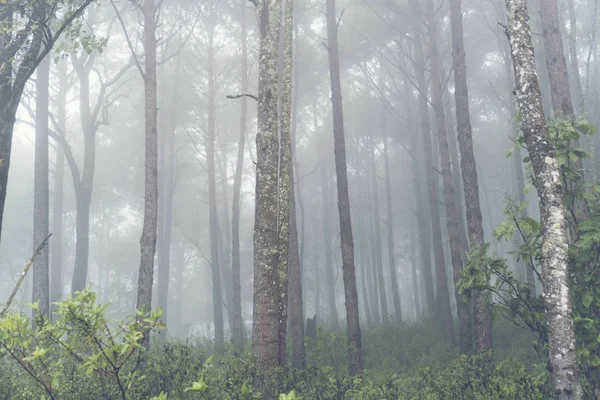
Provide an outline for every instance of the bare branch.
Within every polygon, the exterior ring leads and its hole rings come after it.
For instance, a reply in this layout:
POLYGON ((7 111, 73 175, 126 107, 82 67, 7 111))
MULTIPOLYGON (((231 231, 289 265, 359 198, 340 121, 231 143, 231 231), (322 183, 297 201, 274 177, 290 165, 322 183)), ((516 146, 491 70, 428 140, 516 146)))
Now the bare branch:
POLYGON ((241 93, 243 94, 233 95, 227 95, 226 97, 229 99, 238 99, 244 97, 248 97, 253 99, 258 102, 259 101, 257 96, 249 93, 241 93))

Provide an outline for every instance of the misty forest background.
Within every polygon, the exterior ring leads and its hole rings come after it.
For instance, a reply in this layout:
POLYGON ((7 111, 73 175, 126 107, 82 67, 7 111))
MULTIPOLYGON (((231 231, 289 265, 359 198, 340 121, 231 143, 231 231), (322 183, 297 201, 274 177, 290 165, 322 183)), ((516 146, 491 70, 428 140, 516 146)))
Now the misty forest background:
POLYGON ((331 399, 490 399, 597 398, 600 394, 600 226, 598 168, 600 138, 592 132, 600 123, 600 6, 597 0, 253 0, 46 0, 0 0, 0 194, 1 200, 0 301, 7 305, 0 316, 0 398, 97 399, 221 399, 280 398, 331 399), (22 282, 18 281, 28 260, 33 264, 22 282))

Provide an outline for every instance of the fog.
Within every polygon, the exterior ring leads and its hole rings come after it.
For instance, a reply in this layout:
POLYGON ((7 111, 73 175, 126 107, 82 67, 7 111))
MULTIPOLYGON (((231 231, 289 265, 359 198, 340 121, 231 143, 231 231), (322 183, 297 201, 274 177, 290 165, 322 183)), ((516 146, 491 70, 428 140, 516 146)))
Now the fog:
MULTIPOLYGON (((111 321, 129 316, 146 301, 163 310, 164 330, 151 338, 202 343, 235 342, 236 306, 241 308, 244 338, 257 340, 260 297, 257 269, 263 264, 253 249, 270 234, 259 227, 269 223, 268 181, 256 177, 268 169, 268 141, 261 142, 261 104, 277 104, 279 140, 279 157, 286 130, 291 137, 291 162, 277 164, 278 173, 291 167, 288 183, 295 211, 284 256, 298 255, 301 277, 302 324, 315 317, 319 328, 350 334, 348 287, 350 281, 342 251, 344 244, 338 161, 334 142, 335 116, 332 107, 332 36, 327 32, 326 1, 296 1, 294 5, 292 76, 285 75, 285 39, 272 39, 280 60, 274 63, 279 79, 265 96, 259 49, 272 32, 261 32, 260 9, 281 1, 205 0, 159 0, 152 15, 155 25, 157 137, 151 131, 152 60, 148 54, 148 1, 93 1, 56 42, 48 56, 49 74, 45 79, 39 68, 27 82, 16 114, 0 246, 0 302, 6 303, 27 261, 49 232, 52 236, 31 270, 46 264, 49 302, 61 301, 85 287, 96 293, 111 321), (39 151, 39 107, 48 113, 47 203, 39 208, 35 166, 44 164, 39 151), (33 224, 35 212, 47 217, 47 226, 33 224), (152 151, 156 151, 157 179, 152 181, 152 151), (291 99, 284 96, 287 78, 292 80, 291 99), (153 288, 141 290, 143 279, 153 279, 153 288), (151 278, 139 275, 146 264, 151 278), (144 237, 157 240, 152 249, 144 237), (289 127, 284 113, 289 104, 289 127)), ((440 332, 448 329, 441 321, 447 317, 458 347, 463 337, 456 267, 466 268, 475 244, 469 212, 463 146, 457 134, 456 89, 449 1, 339 0, 335 1, 347 180, 359 320, 363 331, 397 322, 410 326, 428 321, 440 332)), ((517 102, 513 65, 506 32, 506 2, 501 0, 463 0, 461 6, 472 141, 481 224, 489 255, 506 260, 507 270, 539 296, 544 289, 539 277, 529 270, 529 259, 521 254, 524 238, 497 236, 513 215, 505 211, 506 204, 524 204, 518 214, 537 221, 541 215, 534 175, 518 126, 522 119, 517 102)), ((598 82, 597 3, 586 0, 558 1, 563 43, 575 113, 597 126, 599 122, 598 82)), ((540 11, 547 1, 535 0, 528 4, 535 58, 546 117, 556 114, 546 59, 540 11)), ((31 316, 31 303, 39 300, 33 274, 28 273, 10 309, 31 316)), ((581 139, 578 146, 592 154, 583 163, 588 184, 597 177, 596 136, 581 139)), ((500 292, 492 293, 492 303, 507 305, 500 292)), ((494 343, 495 352, 503 352, 503 339, 494 343)), ((283 314, 294 324, 290 309, 283 314)), ((277 196, 276 208, 287 198, 277 196)), ((491 286, 500 281, 492 273, 491 286)), ((366 352, 375 345, 363 342, 366 352)))

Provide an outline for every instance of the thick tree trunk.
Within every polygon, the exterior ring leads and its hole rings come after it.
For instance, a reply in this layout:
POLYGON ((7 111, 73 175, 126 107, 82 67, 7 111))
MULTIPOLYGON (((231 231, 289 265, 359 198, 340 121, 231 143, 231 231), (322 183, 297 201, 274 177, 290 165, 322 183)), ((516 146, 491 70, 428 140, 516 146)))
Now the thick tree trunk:
POLYGON ((258 129, 256 141, 257 150, 254 240, 254 312, 252 337, 257 369, 256 388, 266 398, 274 398, 278 396, 281 385, 282 370, 281 359, 281 336, 284 329, 280 326, 287 323, 282 319, 282 286, 287 278, 287 271, 282 270, 287 264, 287 259, 281 260, 281 251, 287 256, 287 222, 290 212, 282 216, 280 204, 287 201, 289 206, 289 163, 284 173, 284 165, 280 170, 281 154, 289 151, 289 140, 287 148, 280 139, 280 133, 287 124, 280 114, 279 55, 281 32, 282 0, 256 2, 258 29, 260 34, 259 55, 258 112, 258 129))
POLYGON ((326 17, 327 21, 328 47, 333 113, 334 131, 334 142, 336 166, 338 205, 341 235, 343 280, 345 292, 349 363, 349 371, 351 375, 357 375, 361 373, 363 368, 360 323, 354 259, 354 246, 352 234, 349 192, 347 174, 342 97, 339 58, 337 20, 335 6, 335 0, 326 0, 326 17))
POLYGON ((89 226, 91 199, 91 192, 85 189, 80 183, 75 190, 76 196, 76 232, 75 255, 75 261, 73 273, 71 294, 81 291, 85 288, 87 280, 88 265, 89 245, 89 226))
MULTIPOLYGON (((247 125, 247 111, 248 107, 247 98, 243 97, 241 101, 240 129, 239 134, 237 157, 233 191, 232 208, 232 303, 229 308, 232 315, 231 337, 234 347, 239 351, 243 351, 243 340, 244 336, 242 315, 241 292, 240 238, 240 224, 241 192, 247 125)), ((240 9, 241 41, 241 79, 242 93, 248 93, 248 63, 246 7, 242 1, 240 9)))
POLYGON ((395 249, 392 200, 391 187, 391 179, 389 158, 388 139, 387 134, 384 138, 384 148, 383 152, 384 156, 384 163, 386 186, 387 219, 388 254, 388 260, 390 271, 390 280, 394 305, 395 317, 396 320, 402 320, 402 314, 396 269, 395 249))
MULTIPOLYGON (((37 70, 36 88, 35 145, 34 190, 34 212, 33 219, 34 223, 33 242, 34 251, 45 240, 49 233, 49 147, 48 143, 49 131, 48 123, 49 113, 49 91, 50 57, 46 57, 40 64, 37 70)), ((38 304, 37 312, 42 315, 49 316, 50 305, 49 290, 49 252, 48 245, 44 247, 35 259, 32 266, 33 270, 33 280, 32 301, 38 304)))
MULTIPOLYGON (((138 283, 136 309, 144 308, 146 312, 151 311, 154 268, 154 260, 156 249, 156 245, 158 214, 158 168, 157 95, 156 49, 157 45, 156 32, 156 17, 157 11, 154 0, 145 0, 142 6, 144 25, 143 33, 144 55, 144 78, 145 114, 145 185, 144 208, 144 218, 140 244, 141 252, 138 283)), ((145 347, 149 347, 149 332, 145 337, 143 343, 145 347)))
POLYGON ((471 323, 469 308, 459 292, 458 283, 462 279, 463 267, 463 247, 460 237, 460 213, 455 202, 454 185, 448 138, 448 133, 446 129, 446 118, 444 110, 441 63, 438 51, 438 37, 434 22, 434 9, 433 0, 428 1, 429 9, 429 47, 431 52, 432 96, 438 139, 443 188, 444 202, 446 213, 446 223, 454 282, 454 293, 456 300, 459 323, 459 342, 461 353, 470 355, 472 346, 471 323))
POLYGON ((436 310, 442 325, 445 339, 450 342, 454 342, 454 333, 448 286, 441 233, 441 224, 438 197, 438 180, 435 172, 429 120, 426 79, 425 81, 425 59, 423 50, 419 20, 421 18, 418 4, 416 0, 411 0, 411 6, 413 14, 413 29, 415 37, 416 71, 419 88, 420 121, 424 152, 425 174, 427 185, 431 224, 437 285, 436 310))
POLYGON ((370 190, 371 196, 370 200, 373 225, 373 248, 379 293, 379 297, 381 309, 382 320, 385 324, 389 322, 389 313, 387 303, 387 296, 383 268, 381 236, 381 227, 379 205, 379 194, 377 172, 377 165, 375 160, 373 138, 371 132, 368 135, 368 161, 370 166, 369 171, 369 178, 371 182, 370 190))
POLYGON ((568 283, 568 249, 565 210, 562 200, 563 191, 558 163, 549 136, 542 104, 541 92, 535 67, 533 48, 529 23, 528 9, 526 0, 506 0, 509 24, 506 32, 509 39, 516 83, 516 98, 521 114, 520 124, 531 159, 540 207, 542 240, 541 249, 545 310, 548 326, 548 363, 551 378, 554 386, 556 399, 580 399, 584 396, 578 378, 578 368, 570 293, 568 283))
MULTIPOLYGON (((207 171, 208 175, 209 203, 210 258, 212 282, 213 318, 215 333, 215 350, 219 352, 223 351, 225 343, 224 334, 223 303, 219 254, 218 210, 217 210, 216 187, 215 150, 215 136, 216 132, 215 119, 215 99, 216 95, 215 80, 214 33, 214 24, 208 30, 208 51, 207 58, 208 68, 207 72, 208 80, 208 126, 206 142, 207 171)), ((210 7, 214 9, 214 5, 211 1, 210 7)), ((212 15, 211 19, 216 16, 212 15)))
MULTIPOLYGON (((470 250, 477 251, 484 246, 484 235, 480 203, 476 161, 474 156, 470 115, 463 33, 462 21, 461 0, 450 0, 450 9, 452 32, 452 42, 453 48, 452 53, 455 84, 455 97, 457 126, 463 183, 470 250)), ((488 304, 489 294, 476 291, 473 297, 474 309, 473 319, 474 323, 474 350, 479 353, 491 350, 492 346, 492 320, 491 311, 488 304)))

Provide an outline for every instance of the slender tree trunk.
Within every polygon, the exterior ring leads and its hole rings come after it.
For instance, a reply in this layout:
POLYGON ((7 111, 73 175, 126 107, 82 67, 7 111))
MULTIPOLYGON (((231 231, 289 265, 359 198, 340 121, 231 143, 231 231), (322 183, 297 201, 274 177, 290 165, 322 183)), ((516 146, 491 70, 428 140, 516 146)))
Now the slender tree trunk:
MULTIPOLYGON (((136 308, 143 309, 147 312, 151 311, 154 268, 154 260, 156 249, 157 226, 158 216, 158 166, 157 97, 156 49, 157 45, 156 35, 156 19, 157 11, 154 0, 145 0, 142 6, 144 25, 143 33, 144 55, 144 73, 145 117, 145 185, 144 208, 144 218, 140 244, 141 251, 136 308)), ((147 349, 149 346, 149 333, 147 333, 142 343, 147 349)))
POLYGON ((582 81, 579 66, 579 61, 577 51, 577 12, 574 0, 568 0, 567 3, 568 6, 569 22, 568 46, 569 50, 571 71, 573 81, 575 88, 575 93, 577 104, 577 114, 582 116, 585 112, 585 97, 583 92, 582 81))
MULTIPOLYGON (((421 152, 421 147, 418 142, 419 135, 416 132, 411 134, 410 146, 411 150, 412 174, 416 208, 416 216, 418 224, 419 243, 421 258, 421 268, 423 276, 425 291, 425 299, 428 306, 420 308, 423 312, 426 308, 429 312, 435 312, 435 296, 433 284, 431 250, 431 238, 429 216, 425 211, 424 206, 428 202, 427 195, 422 186, 424 176, 422 163, 420 158, 421 152)), ((412 96, 407 77, 404 81, 404 92, 406 108, 405 112, 407 120, 407 124, 410 130, 414 129, 415 125, 413 118, 413 111, 412 96)))
POLYGON ((215 350, 219 352, 223 351, 225 343, 224 338, 223 303, 221 284, 221 276, 219 258, 219 248, 218 215, 216 193, 215 146, 215 136, 216 132, 215 119, 215 99, 216 95, 215 78, 214 32, 214 4, 211 0, 210 4, 211 10, 211 26, 208 30, 208 51, 207 58, 208 68, 207 72, 208 80, 208 126, 206 147, 209 196, 209 220, 210 242, 210 258, 212 278, 213 320, 215 332, 215 350))
MULTIPOLYGON (((455 85, 455 97, 458 138, 461 160, 461 168, 465 201, 469 243, 471 251, 479 251, 484 245, 484 235, 480 203, 476 161, 474 156, 470 115, 463 33, 462 21, 461 0, 450 0, 450 8, 453 51, 452 49, 453 66, 455 85)), ((479 353, 491 350, 492 346, 492 318, 488 303, 489 299, 489 294, 476 291, 473 297, 474 309, 473 319, 474 323, 474 350, 479 353)))
POLYGON ((422 43, 420 26, 417 22, 421 19, 419 6, 415 0, 411 0, 411 6, 413 14, 413 28, 415 36, 416 69, 420 95, 420 106, 421 130, 425 160, 425 173, 426 177, 433 238, 434 257, 436 270, 437 293, 436 302, 437 313, 442 325, 445 339, 450 342, 454 342, 454 333, 448 286, 441 231, 441 225, 438 195, 438 181, 434 167, 433 150, 431 140, 427 97, 427 88, 425 78, 425 60, 422 43))
POLYGON ((299 371, 306 369, 306 359, 304 329, 304 317, 302 297, 302 282, 300 258, 298 248, 298 241, 294 192, 293 177, 293 172, 290 181, 290 187, 292 192, 290 198, 290 234, 288 260, 289 276, 289 309, 290 327, 292 343, 292 365, 294 370, 299 371))
POLYGON ((390 271, 390 279, 396 320, 402 320, 402 314, 396 269, 395 250, 393 216, 390 167, 388 149, 388 136, 384 137, 384 162, 386 185, 387 219, 388 252, 388 259, 390 271))
MULTIPOLYGON (((561 33, 558 5, 557 0, 545 0, 540 8, 545 54, 549 80, 553 111, 555 117, 570 120, 575 120, 575 114, 570 89, 566 60, 561 33)), ((578 221, 585 219, 590 215, 585 202, 581 197, 584 183, 583 175, 581 175, 573 180, 572 186, 573 192, 577 194, 573 202, 570 212, 567 216, 572 236, 576 236, 576 228, 578 221)), ((583 169, 581 159, 573 162, 573 168, 578 171, 583 169)), ((573 146, 578 148, 578 141, 574 141, 573 146)))
POLYGON ((73 59, 73 65, 77 73, 80 83, 79 100, 80 116, 84 139, 84 147, 83 168, 80 174, 73 160, 69 164, 74 183, 76 202, 76 237, 75 258, 71 292, 75 293, 84 289, 87 283, 87 279, 89 259, 89 223, 95 164, 97 126, 91 110, 90 101, 90 82, 89 77, 93 63, 73 59))
MULTIPOLYGON (((52 230, 53 234, 51 250, 51 270, 50 301, 53 302, 59 301, 63 295, 63 241, 63 202, 65 159, 64 156, 64 151, 61 144, 57 142, 55 152, 54 197, 52 217, 52 230)), ((58 64, 59 78, 58 101, 58 112, 57 118, 60 132, 58 134, 63 135, 66 129, 66 113, 67 77, 66 62, 63 61, 58 64)))
POLYGON ((361 373, 363 368, 360 324, 354 260, 354 247, 352 232, 349 193, 347 174, 341 82, 340 75, 337 21, 335 6, 335 0, 326 0, 326 11, 329 61, 332 97, 334 129, 334 140, 336 167, 338 202, 339 217, 340 223, 344 287, 345 291, 346 313, 349 361, 349 371, 351 375, 357 375, 361 373))
POLYGON ((415 321, 422 314, 421 301, 420 297, 418 269, 416 247, 416 239, 417 229, 415 229, 415 225, 414 218, 411 212, 411 252, 412 280, 414 304, 414 309, 415 321))
POLYGON ((582 389, 578 379, 578 367, 572 313, 572 308, 568 282, 568 249, 565 210, 562 200, 563 191, 561 184, 559 167, 549 136, 542 104, 541 92, 536 71, 529 22, 528 8, 526 0, 506 0, 509 23, 507 29, 513 62, 516 85, 516 98, 521 114, 521 127, 530 156, 537 189, 540 208, 542 240, 541 249, 545 310, 548 326, 548 360, 550 375, 554 386, 556 399, 583 399, 582 389))
MULTIPOLYGON (((242 97, 241 102, 240 129, 239 134, 237 160, 234 181, 232 206, 232 303, 229 310, 232 314, 232 321, 231 332, 233 345, 239 351, 243 351, 243 340, 244 336, 242 315, 241 292, 240 238, 240 220, 241 198, 241 191, 247 124, 247 112, 248 106, 246 97, 242 97)), ((247 25, 246 18, 245 3, 241 2, 240 12, 241 38, 241 83, 243 93, 248 93, 248 61, 247 38, 247 25)))
POLYGON ((300 192, 295 189, 294 180, 294 170, 297 166, 296 161, 296 137, 298 102, 298 76, 297 67, 294 61, 294 49, 297 43, 297 24, 294 23, 295 13, 292 0, 288 0, 286 27, 285 35, 286 43, 284 56, 288 62, 291 69, 288 73, 292 80, 289 84, 289 88, 292 92, 291 101, 290 141, 291 153, 290 184, 289 227, 288 272, 289 315, 292 346, 292 366, 295 371, 300 371, 306 369, 306 361, 302 283, 303 283, 301 258, 299 253, 298 232, 296 215, 296 196, 300 192))
POLYGON ((429 0, 429 33, 431 57, 432 89, 432 99, 438 136, 439 152, 440 156, 447 229, 454 283, 454 289, 459 322, 459 341, 461 353, 470 355, 472 344, 470 314, 468 304, 462 300, 462 296, 459 292, 458 283, 462 278, 463 268, 462 245, 460 237, 460 215, 455 202, 451 162, 443 100, 441 63, 438 51, 438 37, 434 22, 434 10, 433 1, 429 0))
MULTIPOLYGON (((505 71, 507 79, 507 97, 509 100, 508 116, 510 120, 512 137, 515 141, 520 134, 517 119, 517 111, 516 100, 513 91, 514 76, 513 72, 509 46, 504 37, 501 39, 505 71)), ((524 204, 526 201, 524 190, 525 186, 525 180, 523 170, 523 158, 520 145, 515 145, 513 157, 514 167, 516 178, 516 197, 519 204, 524 204)), ((536 287, 533 269, 523 260, 520 260, 517 265, 524 271, 527 284, 529 285, 532 296, 536 297, 536 287)), ((508 24, 505 7, 499 6, 499 11, 503 24, 508 24)), ((523 238, 519 235, 515 235, 515 245, 520 247, 523 243, 523 238)), ((527 209, 525 206, 519 215, 523 218, 527 217, 527 209)))
POLYGON ((382 320, 385 324, 389 322, 389 313, 387 305, 387 298, 384 274, 383 270, 381 236, 381 225, 380 220, 377 170, 374 154, 374 147, 372 134, 368 134, 368 156, 370 167, 370 172, 371 188, 370 193, 372 194, 371 201, 371 210, 374 230, 373 233, 374 245, 373 249, 375 257, 375 264, 379 289, 379 295, 382 314, 382 320))
POLYGON ((326 277, 328 305, 328 314, 329 322, 334 325, 338 322, 339 318, 336 305, 335 289, 333 272, 334 270, 332 248, 333 244, 332 229, 333 218, 332 217, 332 193, 328 164, 326 161, 322 160, 320 165, 321 185, 323 212, 323 235, 324 257, 324 268, 326 277))
MULTIPOLYGON (((45 240, 49 233, 49 157, 48 133, 50 59, 48 55, 40 64, 37 70, 36 88, 35 143, 34 194, 34 222, 33 245, 34 251, 45 240)), ((34 260, 33 265, 33 280, 32 301, 38 304, 37 312, 42 315, 49 316, 50 307, 49 290, 49 251, 46 245, 34 260)))

